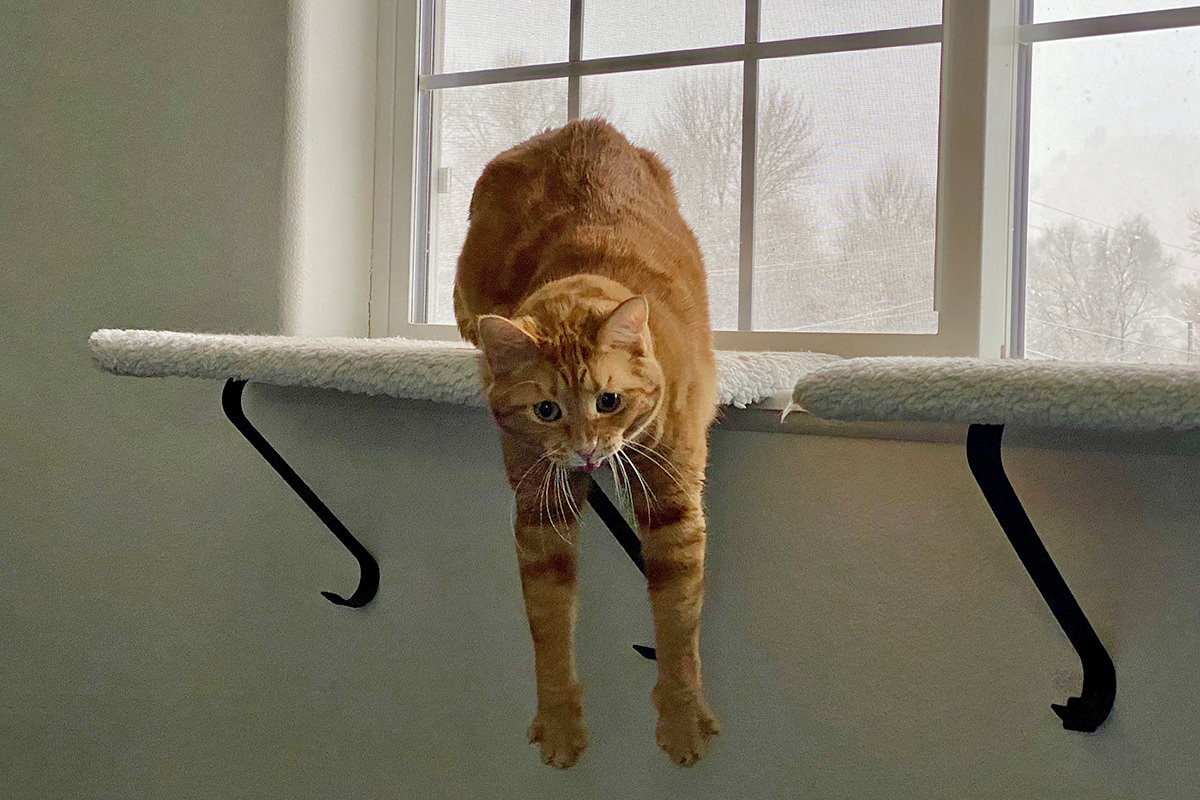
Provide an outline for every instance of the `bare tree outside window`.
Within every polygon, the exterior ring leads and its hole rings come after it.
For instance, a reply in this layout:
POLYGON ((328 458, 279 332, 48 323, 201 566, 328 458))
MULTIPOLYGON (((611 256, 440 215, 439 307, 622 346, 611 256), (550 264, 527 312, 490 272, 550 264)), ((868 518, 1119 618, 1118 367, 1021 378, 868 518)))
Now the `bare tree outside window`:
POLYGON ((855 326, 859 330, 921 331, 925 329, 933 290, 933 275, 927 266, 932 262, 935 247, 936 189, 910 171, 896 158, 881 163, 857 188, 843 205, 842 214, 843 223, 838 235, 837 272, 867 279, 847 288, 856 300, 842 305, 863 310, 855 326))
POLYGON ((1171 319, 1175 257, 1168 255, 1145 215, 1132 215, 1110 228, 1071 219, 1044 229, 1029 247, 1029 266, 1027 346, 1033 356, 1075 360, 1171 362, 1185 360, 1186 350, 1175 336, 1164 334, 1163 318, 1171 319))
MULTIPOLYGON (((684 215, 699 236, 713 287, 714 318, 734 322, 740 242, 742 100, 739 83, 713 74, 682 75, 671 84, 664 107, 655 114, 653 128, 642 144, 658 153, 673 172, 684 215)), ((756 247, 786 265, 811 262, 817 253, 811 179, 823 152, 803 98, 776 83, 760 85, 756 163, 757 167, 756 247)))
POLYGON ((667 91, 665 105, 654 114, 650 132, 638 144, 655 152, 671 170, 684 217, 699 237, 709 272, 736 270, 738 255, 741 166, 741 91, 736 77, 701 73, 680 75, 672 80, 667 91))
MULTIPOLYGON (((1181 65, 1193 63, 1200 29, 1178 28, 1032 43, 1028 162, 1029 183, 1025 350, 1027 357, 1107 361, 1200 363, 1195 354, 1195 323, 1200 320, 1200 132, 1194 112, 1195 83, 1182 79, 1181 65)), ((1101 14, 1144 10, 1146 0, 1037 0, 1034 14, 1049 13, 1048 19, 1075 20, 1101 14)))

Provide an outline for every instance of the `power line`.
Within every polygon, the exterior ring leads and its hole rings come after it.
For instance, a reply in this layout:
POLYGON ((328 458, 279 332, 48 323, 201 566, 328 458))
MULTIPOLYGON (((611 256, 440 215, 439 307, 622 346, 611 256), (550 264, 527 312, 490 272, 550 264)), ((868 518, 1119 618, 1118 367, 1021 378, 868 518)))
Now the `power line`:
MULTIPOLYGON (((1176 262, 1174 268, 1188 271, 1196 273, 1200 273, 1200 267, 1193 267, 1186 264, 1176 262)), ((1028 228, 1044 233, 1049 233, 1050 229, 1046 227, 1037 225, 1031 223, 1027 223, 1028 228)), ((1093 223, 1097 225, 1101 223, 1093 223)), ((1111 228, 1111 226, 1103 226, 1107 227, 1111 228)), ((1086 219, 1081 217, 1080 217, 1080 219, 1086 219)))
POLYGON ((910 316, 922 312, 922 309, 897 313, 901 309, 905 309, 915 305, 923 305, 928 301, 918 300, 895 306, 891 306, 866 312, 862 312, 846 317, 805 325, 803 330, 812 331, 818 327, 827 326, 849 322, 865 317, 873 320, 886 319, 896 317, 910 316), (884 316, 883 312, 893 312, 884 316))
POLYGON ((1027 317, 1026 321, 1077 332, 1088 334, 1094 336, 1137 346, 1166 351, 1191 355, 1190 351, 1182 349, 1148 343, 1116 336, 1104 333, 1031 317, 1027 317))
MULTIPOLYGON (((1117 230, 1117 227, 1112 225, 1059 208, 1031 198, 1027 201, 1034 205, 1040 206, 1049 210, 1054 211, 1079 220, 1111 230, 1117 230)), ((1197 255, 1191 248, 1163 241, 1160 238, 1160 244, 1165 247, 1181 251, 1189 255, 1197 255)), ((1031 224, 1030 227, 1036 227, 1031 224)))

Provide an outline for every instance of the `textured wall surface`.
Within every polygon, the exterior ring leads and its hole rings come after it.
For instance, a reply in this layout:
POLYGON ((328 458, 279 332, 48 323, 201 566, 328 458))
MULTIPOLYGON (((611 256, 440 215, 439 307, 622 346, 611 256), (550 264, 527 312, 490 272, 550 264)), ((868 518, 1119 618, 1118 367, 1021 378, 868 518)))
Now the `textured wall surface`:
POLYGON ((706 683, 725 730, 709 758, 689 772, 672 767, 653 744, 652 668, 628 647, 650 639, 643 583, 612 539, 591 519, 582 536, 581 666, 593 743, 578 767, 562 774, 541 766, 523 735, 533 711, 532 657, 521 606, 496 435, 483 411, 316 391, 250 388, 247 413, 380 560, 383 582, 376 602, 360 612, 331 606, 318 591, 350 592, 357 577, 352 560, 220 415, 216 382, 119 378, 99 373, 88 360, 86 333, 103 326, 279 333, 287 14, 283 3, 10 3, 0 38, 0 470, 0 794, 14 798, 410 797, 847 798, 1168 798, 1193 796, 1200 772, 1194 753, 1200 692, 1191 680, 1200 657, 1200 537, 1196 536, 1200 458, 1021 448, 1007 455, 1014 483, 1117 664, 1120 687, 1114 716, 1095 736, 1064 733, 1048 707, 1079 687, 1078 664, 980 499, 958 446, 727 431, 713 434, 708 611, 704 635, 706 683))

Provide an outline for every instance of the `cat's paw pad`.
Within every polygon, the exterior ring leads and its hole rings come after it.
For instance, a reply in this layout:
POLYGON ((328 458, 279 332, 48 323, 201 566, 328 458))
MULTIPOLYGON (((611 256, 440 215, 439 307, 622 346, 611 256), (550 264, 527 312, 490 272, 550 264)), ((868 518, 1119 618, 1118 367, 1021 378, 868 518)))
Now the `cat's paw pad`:
POLYGON ((720 725, 703 699, 695 700, 678 700, 662 704, 656 729, 656 742, 676 765, 690 767, 708 754, 714 736, 720 731, 720 725))
POLYGON ((567 769, 576 763, 588 744, 588 731, 581 714, 570 711, 539 711, 528 730, 528 741, 539 745, 543 763, 562 769, 567 769))

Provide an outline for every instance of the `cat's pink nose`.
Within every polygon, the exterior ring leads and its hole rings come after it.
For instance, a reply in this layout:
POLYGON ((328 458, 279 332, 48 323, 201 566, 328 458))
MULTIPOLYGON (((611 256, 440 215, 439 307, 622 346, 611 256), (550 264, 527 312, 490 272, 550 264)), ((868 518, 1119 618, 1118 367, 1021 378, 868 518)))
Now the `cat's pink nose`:
POLYGON ((596 457, 595 450, 581 450, 577 451, 577 455, 583 463, 581 468, 587 472, 591 472, 599 465, 599 461, 596 457))

